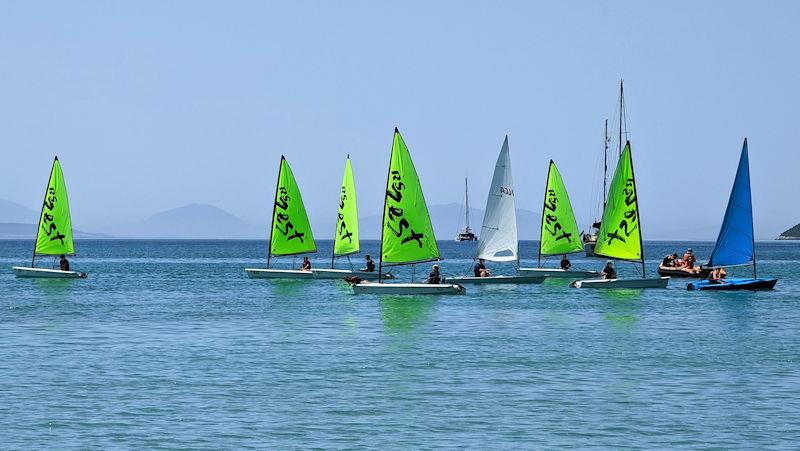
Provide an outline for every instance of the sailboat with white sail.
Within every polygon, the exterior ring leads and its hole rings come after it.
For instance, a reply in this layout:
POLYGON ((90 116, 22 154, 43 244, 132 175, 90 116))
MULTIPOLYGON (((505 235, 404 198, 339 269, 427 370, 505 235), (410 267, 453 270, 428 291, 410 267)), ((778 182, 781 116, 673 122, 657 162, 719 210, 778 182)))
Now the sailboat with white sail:
POLYGON ((641 262, 641 278, 586 279, 573 282, 572 286, 578 288, 666 288, 670 277, 647 278, 644 252, 642 242, 642 232, 637 192, 631 153, 630 141, 627 141, 612 179, 594 253, 598 256, 619 260, 641 262))
POLYGON ((542 256, 566 255, 584 251, 583 244, 579 238, 578 226, 566 188, 560 173, 553 160, 550 160, 544 197, 540 231, 539 249, 536 268, 519 268, 517 273, 527 275, 544 275, 554 278, 582 278, 598 276, 599 272, 587 270, 552 268, 542 267, 542 256))
MULTIPOLYGON (((508 140, 506 135, 498 156, 487 200, 485 213, 481 229, 481 238, 479 242, 475 258, 495 262, 518 262, 519 258, 514 189, 508 140)), ((458 283, 499 284, 542 283, 547 275, 495 275, 482 277, 476 276, 448 277, 446 281, 458 283)))
POLYGON ((267 257, 267 268, 249 268, 245 270, 249 278, 286 279, 313 279, 313 271, 298 269, 279 269, 271 268, 272 257, 302 255, 316 252, 316 246, 310 224, 298 185, 286 159, 282 154, 280 162, 270 232, 269 247, 267 257))
MULTIPOLYGON (((409 265, 440 260, 440 255, 432 224, 419 179, 408 149, 399 131, 395 128, 385 194, 380 255, 379 274, 382 274, 384 266, 409 265)), ((385 282, 381 278, 376 282, 362 281, 351 284, 354 294, 405 295, 448 294, 463 294, 466 290, 460 285, 448 283, 403 283, 385 282)))
POLYGON ((30 267, 15 266, 11 268, 18 278, 52 278, 71 279, 88 277, 82 272, 69 270, 55 269, 55 258, 60 255, 69 256, 75 255, 71 217, 65 181, 58 156, 54 160, 44 198, 37 230, 35 246, 30 267), (53 256, 54 260, 53 268, 46 268, 36 267, 36 258, 47 256, 53 256))
POLYGON ((756 268, 756 258, 754 246, 754 232, 747 137, 745 139, 741 153, 736 175, 720 231, 710 258, 704 268, 709 269, 743 266, 752 266, 753 278, 722 278, 715 280, 709 279, 687 284, 687 290, 727 291, 734 290, 768 290, 773 289, 779 279, 773 278, 758 278, 756 268))
MULTIPOLYGON (((367 271, 351 269, 340 269, 335 267, 336 260, 343 257, 350 261, 349 256, 360 252, 359 229, 356 194, 353 172, 349 155, 346 160, 344 175, 340 191, 335 234, 330 268, 312 268, 312 272, 315 278, 324 279, 343 279, 347 277, 357 276, 362 279, 378 279, 379 275, 378 271, 367 271)), ((383 274, 383 278, 393 278, 392 274, 383 274)))
POLYGON ((477 241, 478 237, 475 235, 470 226, 470 208, 469 199, 468 184, 468 180, 465 176, 465 226, 456 236, 455 241, 459 242, 466 241, 477 241))

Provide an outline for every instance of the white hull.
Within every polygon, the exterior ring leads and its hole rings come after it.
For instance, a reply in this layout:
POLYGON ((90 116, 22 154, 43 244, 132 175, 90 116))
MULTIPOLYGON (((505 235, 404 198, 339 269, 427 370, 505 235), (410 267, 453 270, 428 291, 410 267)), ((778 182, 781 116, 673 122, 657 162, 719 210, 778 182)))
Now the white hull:
POLYGON ((575 279, 596 277, 600 275, 600 273, 596 271, 582 270, 565 270, 553 268, 520 268, 516 271, 521 275, 532 275, 547 276, 551 278, 568 278, 575 279))
POLYGON ((363 282, 352 286, 353 292, 357 294, 394 295, 447 295, 464 294, 467 290, 460 285, 448 284, 432 284, 410 283, 371 283, 363 282))
POLYGON ((86 274, 81 272, 73 271, 64 271, 52 269, 25 267, 11 267, 17 278, 52 278, 65 279, 86 278, 86 274))
MULTIPOLYGON (((319 279, 343 279, 347 277, 355 276, 365 280, 378 280, 379 278, 378 271, 370 272, 356 270, 336 269, 312 269, 313 277, 319 279)), ((382 279, 394 279, 393 275, 386 273, 382 273, 382 279)))
POLYGON ((445 282, 459 284, 465 283, 476 284, 540 284, 548 277, 544 275, 539 275, 535 276, 529 275, 514 276, 498 275, 500 276, 478 277, 471 277, 467 276, 463 277, 447 277, 445 282))
POLYGON ((658 278, 634 279, 599 279, 581 280, 573 282, 572 286, 576 288, 590 288, 613 289, 633 289, 656 288, 666 288, 670 278, 668 277, 662 277, 658 278))
POLYGON ((315 274, 311 271, 280 269, 255 269, 249 268, 245 270, 249 278, 256 279, 313 279, 315 274))

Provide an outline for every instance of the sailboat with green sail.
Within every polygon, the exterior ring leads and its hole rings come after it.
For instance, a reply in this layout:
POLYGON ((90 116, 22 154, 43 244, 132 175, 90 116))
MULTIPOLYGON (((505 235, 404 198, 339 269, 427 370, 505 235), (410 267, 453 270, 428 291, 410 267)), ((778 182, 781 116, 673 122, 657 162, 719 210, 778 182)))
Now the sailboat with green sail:
POLYGON ((540 231, 539 249, 536 268, 519 268, 518 273, 529 275, 544 275, 554 278, 572 278, 593 277, 600 274, 595 271, 574 269, 546 268, 542 267, 542 257, 578 253, 584 250, 577 224, 568 193, 560 173, 553 160, 550 160, 544 197, 540 231))
MULTIPOLYGON (((375 271, 369 271, 349 269, 337 269, 335 265, 337 258, 345 257, 349 261, 349 256, 360 252, 359 231, 359 226, 355 185, 350 158, 348 154, 346 161, 344 174, 339 196, 337 219, 330 268, 316 268, 312 269, 314 277, 322 279, 342 279, 347 277, 356 276, 362 279, 378 279, 379 273, 375 271)), ((393 278, 392 274, 384 274, 383 278, 393 278)))
POLYGON ((644 252, 643 247, 640 214, 631 150, 630 141, 627 141, 619 160, 611 183, 594 251, 595 255, 618 260, 641 262, 641 278, 586 279, 573 282, 571 286, 579 288, 666 288, 670 277, 647 278, 644 252))
POLYGON ((55 269, 56 263, 55 258, 61 255, 68 256, 75 255, 72 225, 66 186, 59 159, 55 156, 43 202, 38 226, 35 245, 30 267, 11 267, 17 278, 85 278, 86 274, 78 271, 55 269), (53 268, 42 268, 36 267, 37 257, 54 257, 53 268))
MULTIPOLYGON (((410 265, 441 260, 432 224, 419 179, 408 149, 399 131, 395 128, 385 194, 382 224, 379 272, 379 278, 385 266, 410 265)), ((353 293, 359 294, 412 295, 439 294, 463 294, 466 290, 460 285, 444 283, 402 283, 384 282, 380 278, 378 282, 361 281, 352 285, 353 293)))
MULTIPOLYGON (((499 263, 506 262, 515 262, 518 266, 519 256, 514 188, 508 140, 506 135, 497 159, 493 176, 487 200, 485 212, 481 230, 481 236, 475 258, 499 263)), ((488 275, 481 276, 477 274, 472 276, 454 277, 448 277, 446 281, 455 283, 494 284, 540 284, 546 279, 545 275, 524 274, 510 275, 488 275)))
POLYGON ((267 257, 267 268, 249 268, 245 270, 249 278, 288 279, 313 279, 313 274, 310 270, 294 269, 279 269, 271 268, 272 257, 294 256, 316 252, 316 246, 310 224, 298 185, 286 158, 282 155, 281 157, 272 214, 269 245, 267 257))

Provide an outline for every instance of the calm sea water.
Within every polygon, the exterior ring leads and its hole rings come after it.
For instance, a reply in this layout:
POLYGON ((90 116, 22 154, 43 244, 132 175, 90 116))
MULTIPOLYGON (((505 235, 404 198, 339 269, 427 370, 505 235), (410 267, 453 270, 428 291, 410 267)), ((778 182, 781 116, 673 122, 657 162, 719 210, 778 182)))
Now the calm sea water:
MULTIPOLYGON (((775 292, 687 293, 684 281, 672 280, 668 290, 615 291, 573 290, 563 282, 549 281, 539 286, 469 287, 466 297, 354 297, 344 283, 332 281, 275 281, 246 279, 243 268, 263 264, 264 241, 81 241, 72 267, 90 273, 88 280, 16 280, 8 267, 28 262, 32 242, 0 241, 0 446, 5 449, 96 448, 166 449, 171 448, 482 448, 585 446, 647 448, 662 447, 796 448, 800 433, 800 243, 758 243, 759 274, 781 277, 775 292)), ((466 273, 475 243, 441 242, 444 274, 466 273)), ((701 257, 708 257, 712 243, 647 243, 651 272, 662 255, 692 246, 701 257)), ((316 265, 329 263, 330 242, 321 242, 316 265)), ((522 243, 522 257, 535 258, 536 242, 522 243)), ((576 259, 576 266, 600 268, 602 260, 576 259)), ((621 273, 634 274, 633 265, 620 264, 621 273)), ((377 243, 369 242, 365 250, 377 255, 377 243)))

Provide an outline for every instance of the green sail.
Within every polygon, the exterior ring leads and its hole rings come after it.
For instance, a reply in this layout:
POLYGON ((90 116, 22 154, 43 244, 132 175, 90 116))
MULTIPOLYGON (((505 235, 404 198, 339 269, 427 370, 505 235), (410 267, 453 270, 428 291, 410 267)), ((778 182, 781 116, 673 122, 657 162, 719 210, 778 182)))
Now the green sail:
POLYGON ((437 260, 440 254, 418 176, 407 147, 397 129, 395 129, 386 192, 382 236, 381 260, 383 264, 406 264, 437 260))
POLYGON ((47 189, 44 198, 39 224, 34 255, 74 255, 73 234, 66 186, 58 157, 54 161, 47 189))
POLYGON ((270 255, 290 255, 315 252, 316 248, 308 217, 303 202, 301 194, 295 179, 286 159, 282 155, 281 160, 273 214, 270 248, 270 255))
POLYGON ((540 255, 549 255, 566 254, 583 251, 583 247, 580 238, 580 234, 567 191, 561 176, 554 162, 550 160, 548 176, 543 208, 540 241, 540 255))
POLYGON ((356 194, 353 175, 349 156, 347 157, 344 175, 341 187, 336 229, 334 248, 334 255, 340 256, 347 255, 359 252, 359 228, 357 210, 356 194))
POLYGON ((639 211, 631 154, 630 144, 628 141, 620 157, 609 189, 607 202, 602 219, 595 251, 595 255, 624 260, 642 260, 641 230, 639 220, 639 211))

